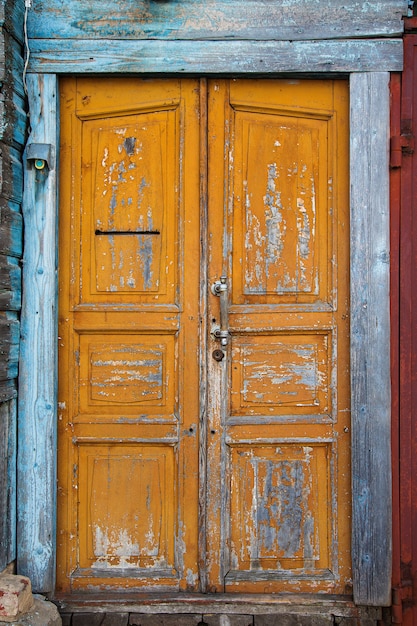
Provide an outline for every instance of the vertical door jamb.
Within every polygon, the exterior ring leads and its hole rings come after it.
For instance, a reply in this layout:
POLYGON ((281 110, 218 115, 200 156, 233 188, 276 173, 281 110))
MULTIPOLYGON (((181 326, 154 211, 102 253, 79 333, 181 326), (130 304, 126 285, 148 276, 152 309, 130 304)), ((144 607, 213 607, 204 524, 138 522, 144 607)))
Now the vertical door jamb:
POLYGON ((354 600, 359 605, 388 606, 391 602, 392 535, 391 456, 390 335, 389 290, 390 271, 389 258, 390 221, 389 216, 389 140, 390 118, 389 72, 353 73, 350 79, 350 201, 351 220, 350 229, 351 245, 351 398, 352 446, 352 561, 354 600))
POLYGON ((24 193, 23 206, 24 230, 23 289, 19 375, 17 480, 18 484, 17 563, 18 573, 29 575, 34 591, 49 592, 54 591, 56 542, 56 452, 57 410, 57 215, 58 162, 59 102, 56 75, 32 74, 27 76, 27 83, 30 118, 30 134, 24 157, 24 193), (42 170, 35 169, 32 157, 43 153, 45 144, 50 146, 49 161, 42 170), (40 147, 29 154, 28 147, 37 143, 40 147))

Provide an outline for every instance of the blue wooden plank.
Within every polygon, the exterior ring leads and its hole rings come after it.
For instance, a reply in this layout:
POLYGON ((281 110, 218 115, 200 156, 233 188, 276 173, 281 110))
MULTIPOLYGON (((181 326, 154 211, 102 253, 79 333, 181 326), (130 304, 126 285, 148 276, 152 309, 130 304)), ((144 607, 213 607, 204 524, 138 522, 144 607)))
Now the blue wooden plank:
POLYGON ((23 29, 24 3, 20 0, 2 0, 0 7, 0 26, 5 28, 9 33, 21 43, 23 42, 23 29))
POLYGON ((402 34, 403 28, 402 18, 407 12, 407 0, 382 0, 370 2, 365 0, 345 0, 342 4, 336 0, 322 0, 316 3, 309 0, 287 0, 279 2, 268 0, 245 0, 244 7, 241 0, 173 0, 162 2, 143 0, 104 0, 88 3, 83 0, 37 0, 29 15, 29 38, 84 39, 188 39, 193 40, 214 39, 300 40, 351 38, 356 37, 384 37, 402 34))
MULTIPOLYGON (((5 56, 4 73, 4 78, 5 84, 2 88, 11 89, 23 98, 26 98, 23 85, 23 68, 24 64, 23 57, 23 53, 21 43, 11 36, 8 32, 3 30, 2 35, 4 43, 5 56)), ((0 80, 3 80, 3 76, 0 75, 0 80)))
POLYGON ((34 73, 161 73, 170 72, 174 73, 211 74, 228 72, 247 73, 308 72, 348 72, 382 70, 399 72, 402 68, 402 40, 386 40, 364 41, 269 42, 247 41, 208 41, 202 42, 180 41, 159 41, 135 42, 131 41, 55 40, 32 40, 30 71, 34 73))
POLYGON ((10 107, 6 106, 6 113, 7 119, 13 122, 9 125, 13 127, 10 136, 10 140, 13 144, 24 147, 27 137, 27 123, 28 119, 27 115, 26 98, 21 95, 16 89, 16 81, 14 81, 14 87, 11 100, 7 100, 10 102, 10 107))
MULTIPOLYGON (((54 590, 56 494, 56 447, 57 395, 56 391, 57 371, 57 246, 45 244, 56 240, 57 171, 55 162, 52 169, 39 172, 29 165, 25 165, 25 193, 23 212, 25 221, 24 272, 25 289, 22 305, 19 374, 18 479, 19 490, 18 505, 18 549, 17 564, 19 573, 30 576, 34 590, 42 593, 54 590)), ((57 115, 58 97, 56 76, 30 76, 28 78, 31 131, 29 142, 51 144, 55 153, 58 141, 57 135, 58 121, 57 115)))

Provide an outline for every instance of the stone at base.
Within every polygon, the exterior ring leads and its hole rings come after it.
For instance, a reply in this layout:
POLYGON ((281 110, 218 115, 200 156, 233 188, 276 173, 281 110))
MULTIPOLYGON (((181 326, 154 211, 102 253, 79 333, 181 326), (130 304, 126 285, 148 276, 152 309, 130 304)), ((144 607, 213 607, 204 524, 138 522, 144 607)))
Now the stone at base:
MULTIPOLYGON (((33 595, 34 603, 31 609, 27 612, 16 617, 13 621, 7 620, 7 624, 10 626, 62 626, 62 621, 57 608, 53 603, 46 601, 44 597, 39 595, 33 595)), ((6 621, 4 618, 0 617, 0 623, 6 621)))
POLYGON ((33 604, 33 600, 30 579, 24 576, 5 573, 0 574, 0 621, 11 621, 21 614, 29 610, 33 604))

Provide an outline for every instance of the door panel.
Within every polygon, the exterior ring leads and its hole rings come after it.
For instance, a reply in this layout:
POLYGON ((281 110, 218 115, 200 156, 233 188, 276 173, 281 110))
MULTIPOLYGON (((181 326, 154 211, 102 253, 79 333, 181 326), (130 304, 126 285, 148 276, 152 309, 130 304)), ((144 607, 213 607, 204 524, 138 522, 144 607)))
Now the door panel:
POLYGON ((348 206, 348 88, 343 81, 96 79, 64 79, 61 91, 60 316, 59 517, 58 590, 114 589, 264 592, 287 591, 349 593, 350 552, 348 206), (214 333, 228 326, 223 346, 214 333), (216 296, 210 286, 225 276, 216 296))
POLYGON ((58 584, 60 590, 128 588, 161 589, 195 589, 197 584, 198 475, 199 354, 199 169, 198 82, 165 81, 67 79, 61 83, 62 106, 60 244, 60 429, 59 474, 60 484, 58 584))
MULTIPOLYGON (((350 573, 349 439, 348 238, 347 130, 348 111, 347 86, 344 82, 239 80, 212 82, 209 92, 209 283, 215 283, 221 275, 227 276, 229 341, 223 361, 209 360, 208 397, 208 588, 219 591, 266 592, 289 591, 326 591, 343 594, 348 589, 350 573)), ((212 325, 222 324, 220 298, 209 298, 209 317, 212 325)), ((217 345, 212 331, 210 349, 217 345)))

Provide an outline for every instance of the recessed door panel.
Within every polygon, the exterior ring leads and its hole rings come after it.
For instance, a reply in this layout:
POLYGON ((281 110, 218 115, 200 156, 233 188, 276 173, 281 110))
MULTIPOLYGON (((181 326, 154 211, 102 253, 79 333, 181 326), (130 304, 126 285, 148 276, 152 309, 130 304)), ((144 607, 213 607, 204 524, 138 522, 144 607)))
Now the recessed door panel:
POLYGON ((101 445, 81 444, 79 448, 80 524, 80 568, 90 568, 103 576, 125 569, 131 570, 145 568, 160 571, 165 570, 164 575, 172 577, 175 566, 174 547, 176 501, 174 483, 175 454, 172 446, 140 445, 101 445))
POLYGON ((227 581, 242 581, 247 577, 256 580, 261 571, 276 572, 280 574, 296 575, 302 572, 313 578, 328 576, 331 569, 329 542, 331 535, 331 527, 325 514, 331 494, 331 470, 329 466, 330 452, 327 445, 314 443, 310 445, 294 442, 288 444, 262 444, 258 446, 243 444, 232 446, 230 451, 231 477, 231 568, 227 574, 227 581))

